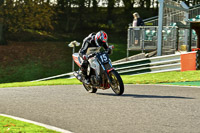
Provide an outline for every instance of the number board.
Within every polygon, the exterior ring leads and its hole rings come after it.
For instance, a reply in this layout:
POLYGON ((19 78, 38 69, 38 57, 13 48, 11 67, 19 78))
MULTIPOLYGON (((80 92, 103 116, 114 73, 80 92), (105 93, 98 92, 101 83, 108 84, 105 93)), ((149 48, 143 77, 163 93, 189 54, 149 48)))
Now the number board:
POLYGON ((96 56, 101 63, 104 64, 109 62, 109 59, 108 54, 104 53, 103 54, 99 54, 96 56))

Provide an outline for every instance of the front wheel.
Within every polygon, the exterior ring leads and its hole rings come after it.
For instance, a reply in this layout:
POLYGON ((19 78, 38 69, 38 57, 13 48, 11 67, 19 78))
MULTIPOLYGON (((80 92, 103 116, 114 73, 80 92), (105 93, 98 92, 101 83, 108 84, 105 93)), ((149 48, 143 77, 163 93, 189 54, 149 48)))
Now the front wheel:
POLYGON ((124 85, 122 80, 120 76, 117 71, 114 70, 109 73, 109 77, 111 78, 111 82, 112 82, 110 85, 112 89, 112 90, 116 93, 114 94, 121 95, 124 93, 124 85))
POLYGON ((92 87, 89 85, 87 85, 83 83, 83 85, 86 90, 87 91, 91 93, 96 93, 97 91, 97 89, 92 87))

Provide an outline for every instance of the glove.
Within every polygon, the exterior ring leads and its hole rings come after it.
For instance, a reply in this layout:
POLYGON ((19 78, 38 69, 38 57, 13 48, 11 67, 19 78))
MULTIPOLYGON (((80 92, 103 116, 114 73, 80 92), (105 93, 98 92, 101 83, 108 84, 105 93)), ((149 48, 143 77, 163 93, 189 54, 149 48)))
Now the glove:
POLYGON ((83 60, 88 60, 88 56, 87 55, 83 55, 83 60))
POLYGON ((114 49, 114 45, 112 45, 108 47, 111 49, 114 49))

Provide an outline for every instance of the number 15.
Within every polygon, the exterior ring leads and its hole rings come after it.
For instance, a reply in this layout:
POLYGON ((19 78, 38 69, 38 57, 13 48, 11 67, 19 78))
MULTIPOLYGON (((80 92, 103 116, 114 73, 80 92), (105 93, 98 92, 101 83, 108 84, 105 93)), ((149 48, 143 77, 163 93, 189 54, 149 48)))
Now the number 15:
POLYGON ((100 56, 102 62, 106 62, 107 60, 107 56, 104 54, 100 56))

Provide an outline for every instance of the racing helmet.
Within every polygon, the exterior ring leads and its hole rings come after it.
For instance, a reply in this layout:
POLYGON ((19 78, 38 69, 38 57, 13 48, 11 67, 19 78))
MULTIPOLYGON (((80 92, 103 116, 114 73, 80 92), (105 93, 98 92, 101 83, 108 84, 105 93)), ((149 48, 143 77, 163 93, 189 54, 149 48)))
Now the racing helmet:
POLYGON ((96 33, 95 38, 95 42, 97 46, 102 46, 107 43, 108 36, 107 35, 104 31, 100 31, 96 33))

